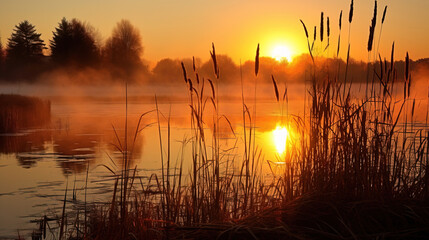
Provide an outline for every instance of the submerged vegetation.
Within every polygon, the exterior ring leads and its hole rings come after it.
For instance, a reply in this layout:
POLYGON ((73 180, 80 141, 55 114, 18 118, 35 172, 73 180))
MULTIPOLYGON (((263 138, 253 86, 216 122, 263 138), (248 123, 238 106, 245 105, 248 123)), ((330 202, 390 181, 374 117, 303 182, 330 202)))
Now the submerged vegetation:
MULTIPOLYGON (((263 150, 257 144, 257 86, 261 80, 260 69, 259 44, 257 48, 252 79, 255 85, 254 102, 249 101, 243 91, 245 81, 241 78, 242 119, 238 128, 221 112, 224 107, 219 100, 220 73, 222 68, 213 44, 211 54, 213 78, 207 78, 199 72, 194 59, 191 71, 181 64, 183 80, 188 92, 190 127, 191 136, 182 142, 191 146, 191 159, 183 159, 183 153, 172 153, 170 117, 162 114, 156 101, 156 110, 142 114, 133 134, 129 137, 127 121, 124 130, 125 136, 122 140, 115 130, 117 141, 116 146, 122 157, 122 170, 111 170, 115 180, 111 201, 107 204, 85 206, 83 213, 67 217, 64 209, 67 202, 67 189, 65 193, 63 211, 59 219, 58 239, 262 239, 379 239, 425 238, 429 233, 429 132, 415 123, 416 101, 412 94, 409 54, 404 61, 404 81, 399 82, 397 67, 393 58, 394 44, 390 61, 383 61, 372 46, 377 18, 375 6, 368 44, 368 62, 364 76, 359 82, 366 82, 364 97, 357 97, 351 91, 354 78, 349 71, 349 52, 344 66, 338 58, 332 65, 317 61, 326 56, 330 48, 330 20, 325 21, 322 13, 318 39, 316 27, 311 41, 305 22, 301 20, 307 39, 311 62, 309 66, 308 93, 304 98, 306 103, 302 114, 294 115, 282 110, 289 105, 287 87, 283 90, 277 83, 275 75, 270 78, 274 87, 273 98, 279 103, 283 125, 291 132, 286 142, 286 152, 278 156, 278 162, 265 161, 263 150), (146 128, 142 120, 150 114, 156 115, 160 148, 161 169, 159 173, 141 177, 131 163, 136 136, 146 128), (221 141, 226 127, 235 139, 235 146, 224 146, 221 141), (395 94, 395 84, 403 84, 403 94, 395 94), (184 161, 191 161, 190 169, 184 168, 184 161), (273 170, 268 174, 264 173, 264 165, 273 170), (333 74, 323 68, 334 68, 333 74), (376 66, 375 61, 372 56, 380 58, 376 66), (240 151, 239 158, 233 153, 240 151), (281 168, 280 173, 272 169, 281 168), (162 127, 167 129, 163 136, 162 127)), ((39 239, 46 233, 46 217, 40 223, 39 239)), ((353 0, 348 14, 350 26, 353 19, 353 0)), ((339 25, 341 29, 341 11, 339 25)))

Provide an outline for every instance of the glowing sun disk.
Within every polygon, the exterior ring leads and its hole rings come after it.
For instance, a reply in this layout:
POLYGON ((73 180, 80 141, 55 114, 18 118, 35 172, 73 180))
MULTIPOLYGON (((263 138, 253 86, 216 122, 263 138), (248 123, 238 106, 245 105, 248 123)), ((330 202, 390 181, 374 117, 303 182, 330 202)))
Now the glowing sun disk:
POLYGON ((286 46, 282 45, 279 45, 274 47, 271 53, 271 56, 275 59, 280 62, 285 60, 289 62, 293 61, 292 60, 292 53, 290 49, 286 46))
POLYGON ((286 143, 288 135, 288 131, 286 128, 281 126, 277 126, 272 132, 273 136, 273 141, 277 151, 279 155, 283 154, 286 148, 286 143))

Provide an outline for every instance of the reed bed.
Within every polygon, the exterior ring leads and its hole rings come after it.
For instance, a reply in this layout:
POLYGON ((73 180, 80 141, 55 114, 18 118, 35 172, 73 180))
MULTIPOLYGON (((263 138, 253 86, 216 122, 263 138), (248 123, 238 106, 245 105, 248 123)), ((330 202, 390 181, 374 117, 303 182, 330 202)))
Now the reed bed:
POLYGON ((51 106, 49 101, 45 100, 35 97, 31 97, 12 94, 0 94, 0 133, 15 133, 19 131, 19 130, 37 127, 39 127, 50 122, 51 112, 51 106))
MULTIPOLYGON (((174 162, 171 150, 171 134, 170 118, 160 112, 157 103, 155 112, 142 114, 156 114, 159 132, 160 152, 162 170, 160 174, 152 174, 145 183, 141 182, 133 169, 126 163, 132 155, 132 141, 129 146, 118 138, 118 148, 124 156, 124 169, 119 172, 111 171, 117 176, 110 204, 95 206, 84 218, 84 224, 74 224, 68 231, 69 239, 302 239, 424 239, 429 233, 429 132, 425 129, 419 129, 413 124, 415 100, 412 96, 409 58, 407 54, 403 97, 399 98, 393 93, 394 83, 398 84, 393 56, 390 63, 380 60, 378 68, 368 69, 378 87, 373 87, 367 82, 367 95, 363 98, 355 98, 351 92, 351 82, 347 73, 350 49, 350 43, 348 47, 345 76, 333 76, 316 74, 321 68, 315 59, 329 51, 329 42, 318 50, 314 41, 327 42, 330 34, 329 17, 326 33, 324 29, 324 14, 322 13, 319 41, 316 30, 311 45, 306 26, 302 20, 310 56, 313 60, 304 114, 300 116, 285 114, 285 124, 296 132, 294 138, 288 140, 286 154, 278 159, 283 165, 282 173, 267 178, 262 169, 263 164, 273 165, 277 163, 265 162, 262 149, 257 146, 255 139, 256 101, 249 106, 242 92, 242 133, 238 134, 227 116, 222 115, 218 92, 220 69, 213 44, 211 54, 216 79, 210 79, 200 76, 194 62, 191 72, 182 63, 183 79, 188 89, 191 135, 183 144, 191 144, 192 159, 183 159, 183 155, 174 162), (220 143, 222 124, 229 126, 237 145, 227 148, 220 143), (243 145, 241 158, 237 158, 230 152, 237 151, 238 143, 243 145), (192 161, 191 170, 184 169, 182 161, 192 161), (166 124, 167 136, 161 134, 161 124, 166 124)), ((274 96, 283 112, 283 107, 288 105, 287 88, 282 93, 273 75, 274 96)), ((371 52, 377 19, 375 6, 367 52, 371 52)), ((259 69, 259 44, 255 61, 255 80, 259 69)), ((349 30, 353 17, 353 4, 352 0, 349 15, 349 30)), ((139 122, 135 132, 136 136, 144 129, 139 122)), ((338 22, 341 30, 342 11, 338 22)), ((340 48, 336 46, 336 57, 340 48)), ((384 24, 385 10, 382 20, 384 24)))

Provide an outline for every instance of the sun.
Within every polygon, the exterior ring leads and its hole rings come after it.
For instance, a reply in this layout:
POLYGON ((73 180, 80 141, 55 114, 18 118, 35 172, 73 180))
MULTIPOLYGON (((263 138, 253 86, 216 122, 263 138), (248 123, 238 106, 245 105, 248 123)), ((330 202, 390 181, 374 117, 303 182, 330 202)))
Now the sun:
POLYGON ((279 62, 285 61, 290 62, 292 61, 292 53, 290 49, 287 46, 283 45, 278 45, 274 47, 271 52, 271 57, 275 59, 279 62))
POLYGON ((286 148, 286 142, 289 134, 287 128, 283 126, 278 126, 272 131, 273 141, 273 142, 276 148, 278 154, 281 155, 285 152, 286 148))

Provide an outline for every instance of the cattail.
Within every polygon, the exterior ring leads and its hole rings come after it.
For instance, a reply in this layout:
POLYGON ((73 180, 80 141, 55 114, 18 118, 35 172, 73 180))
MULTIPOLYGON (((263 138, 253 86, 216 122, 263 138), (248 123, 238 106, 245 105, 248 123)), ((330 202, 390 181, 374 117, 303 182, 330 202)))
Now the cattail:
POLYGON ((182 69, 185 82, 187 83, 188 79, 187 80, 187 75, 185 67, 182 61, 181 63, 182 69))
POLYGON ((374 30, 373 26, 370 26, 370 30, 368 31, 370 31, 369 35, 368 44, 367 48, 368 52, 372 51, 373 40, 374 34, 374 30))
POLYGON ((193 71, 195 72, 196 71, 195 60, 194 55, 193 57, 193 71))
POLYGON ((338 40, 337 51, 337 57, 338 57, 340 49, 340 45, 341 37, 339 34, 338 40))
POLYGON ((353 4, 354 4, 353 0, 351 0, 350 8, 349 15, 349 23, 351 23, 353 18, 353 4))
POLYGON ((314 59, 312 53, 312 47, 310 47, 309 38, 308 32, 306 26, 302 20, 300 18, 300 22, 301 22, 304 29, 307 40, 308 49, 311 57, 314 63, 314 59))
POLYGON ((193 85, 191 79, 188 79, 189 86, 189 90, 192 92, 193 89, 193 85))
POLYGON ((342 16, 343 12, 341 9, 339 19, 339 28, 340 32, 338 37, 337 52, 337 57, 338 57, 340 49, 341 37, 342 20, 342 16))
POLYGON ((340 32, 338 38, 337 53, 337 57, 338 57, 340 49, 341 36, 342 22, 342 16, 343 12, 341 9, 339 19, 339 28, 340 32))
POLYGON ((410 91, 409 74, 409 55, 407 51, 405 62, 405 73, 404 90, 404 100, 408 94, 408 96, 410 95, 410 91), (407 84, 408 86, 408 92, 407 89, 407 84))
POLYGON ((406 59, 405 74, 405 80, 409 81, 408 80, 409 76, 409 56, 408 51, 406 55, 406 59))
POLYGON ((387 6, 385 6, 382 18, 382 25, 384 23, 387 9, 387 6))
POLYGON ((277 85, 273 75, 271 75, 273 84, 274 86, 275 93, 277 101, 278 103, 279 101, 279 94, 277 85))
POLYGON ((259 44, 258 42, 257 48, 255 60, 255 76, 259 75, 258 74, 259 68, 259 44))
POLYGON ((300 21, 302 24, 305 31, 306 38, 308 39, 309 37, 307 29, 303 21, 300 19, 300 21))
POLYGON ((317 37, 317 28, 318 27, 314 26, 314 37, 313 41, 316 41, 317 37))
POLYGON ((214 43, 212 43, 212 52, 210 52, 212 59, 214 67, 214 71, 217 78, 219 78, 219 69, 218 69, 216 56, 214 43))
POLYGON ((375 0, 374 7, 374 11, 372 20, 372 24, 371 24, 374 28, 374 30, 376 25, 377 9, 377 0, 375 0))
POLYGON ((320 29, 320 41, 323 42, 324 30, 324 14, 325 13, 321 12, 321 16, 320 29))
POLYGON ((383 62, 380 54, 379 55, 380 70, 380 79, 383 79, 384 72, 383 71, 383 62))
POLYGON ((328 16, 327 18, 327 44, 325 48, 325 52, 327 50, 330 45, 330 20, 328 16))
POLYGON ((393 72, 394 60, 394 48, 395 42, 393 42, 391 52, 391 68, 390 68, 393 72))
POLYGON ((411 84, 411 80, 412 78, 410 74, 408 81, 408 98, 410 95, 411 84))
POLYGON ((374 11, 374 12, 370 28, 370 30, 368 42, 368 48, 367 46, 368 51, 372 51, 373 43, 374 33, 376 24, 377 8, 377 0, 375 0, 374 11))

